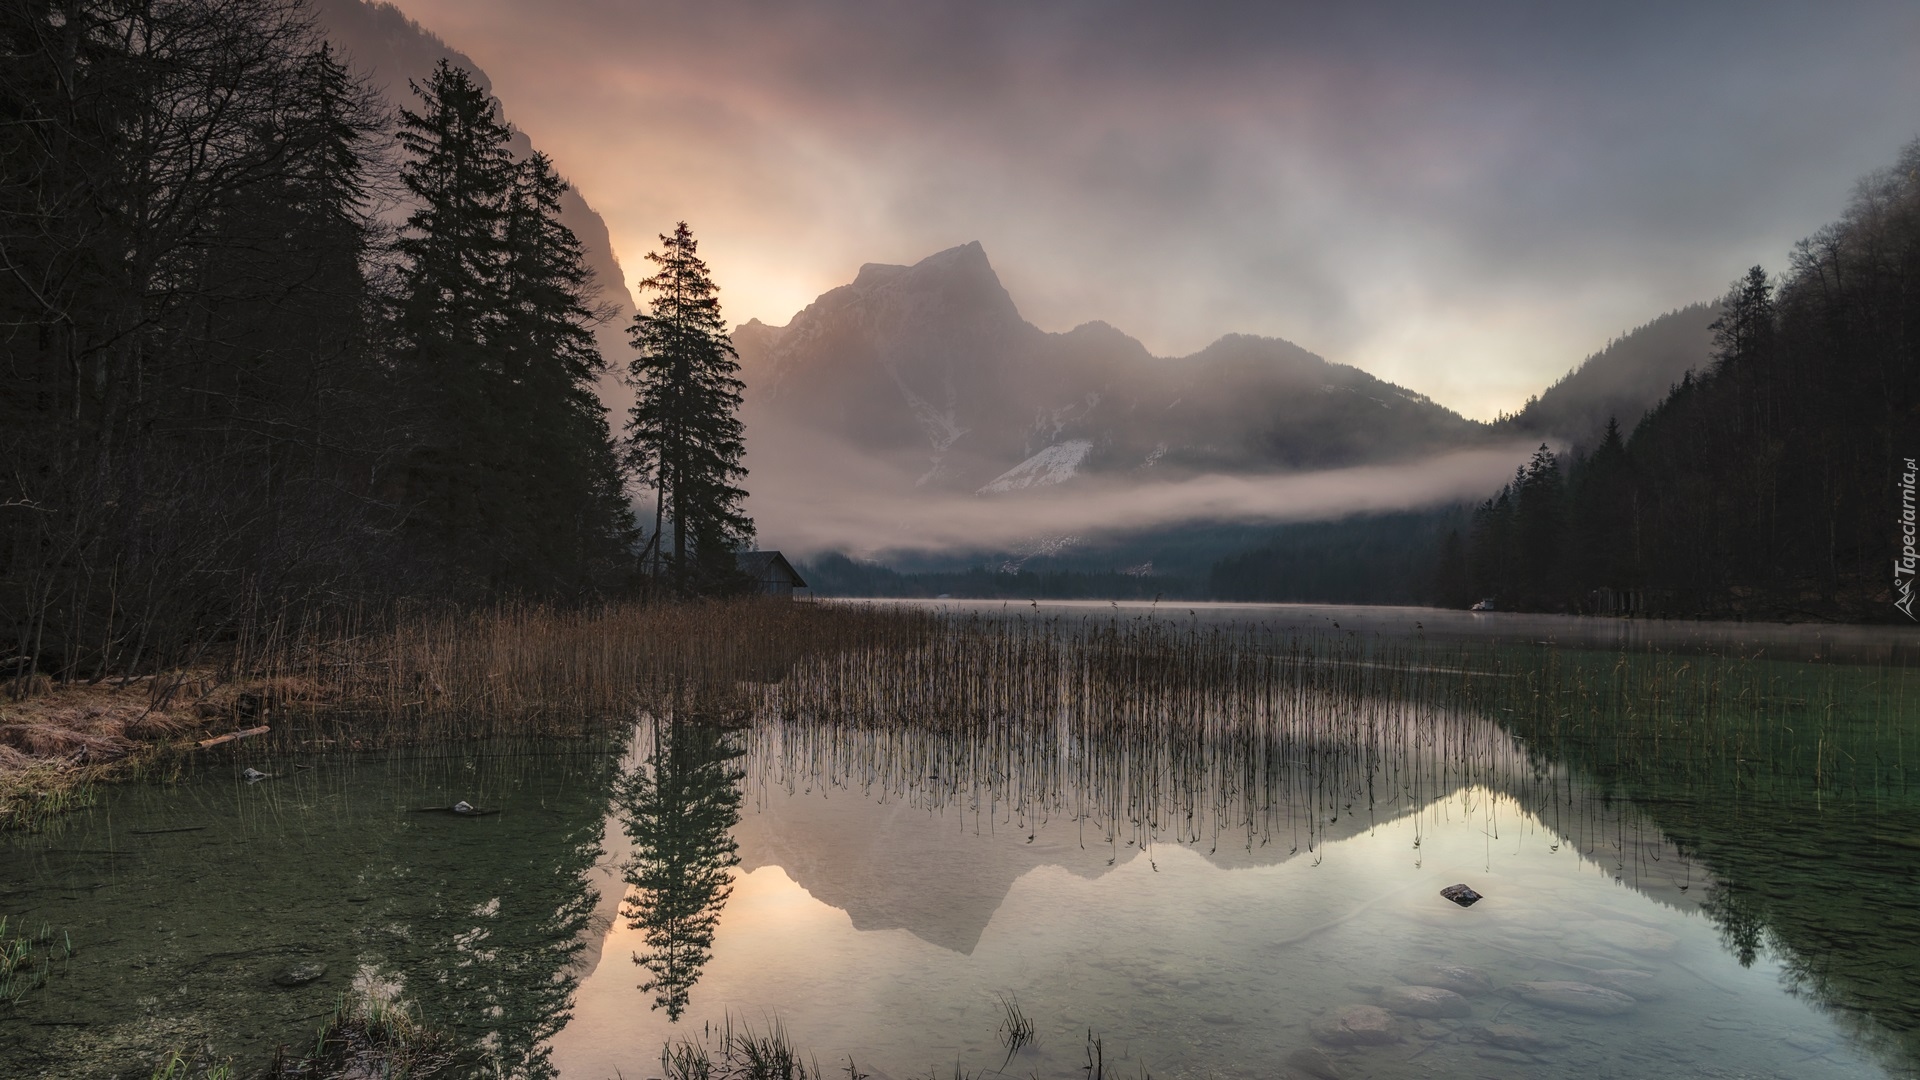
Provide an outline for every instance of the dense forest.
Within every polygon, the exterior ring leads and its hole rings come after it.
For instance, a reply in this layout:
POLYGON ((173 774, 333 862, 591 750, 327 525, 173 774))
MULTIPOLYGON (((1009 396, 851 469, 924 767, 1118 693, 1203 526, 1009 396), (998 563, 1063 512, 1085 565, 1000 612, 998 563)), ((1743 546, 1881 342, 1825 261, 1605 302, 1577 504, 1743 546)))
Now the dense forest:
POLYGON ((954 598, 1015 600, 1052 599, 1152 600, 1158 598, 1192 598, 1199 594, 1198 585, 1186 577, 1059 569, 1008 571, 985 565, 961 569, 904 572, 887 566, 856 561, 840 553, 828 553, 799 564, 796 568, 816 595, 839 597, 954 598))
POLYGON ((1895 166, 1863 179, 1841 219, 1797 246, 1785 273, 1775 278, 1757 266, 1734 283, 1715 320, 1713 361, 1705 371, 1685 377, 1645 416, 1615 418, 1592 451, 1563 460, 1544 445, 1508 486, 1477 508, 1465 534, 1450 534, 1437 562, 1436 595, 1453 604, 1492 598, 1497 606, 1541 610, 1885 621, 1904 617, 1892 606, 1900 545, 1904 462, 1920 452, 1920 142, 1906 147, 1895 166))
POLYGON ((1449 507, 1436 510, 1369 515, 1328 522, 1297 523, 1278 528, 1264 546, 1223 559, 1213 565, 1207 583, 1210 598, 1241 601, 1377 604, 1433 603, 1435 556, 1445 536, 1466 524, 1465 508, 1449 507))
MULTIPOLYGON (((1151 563, 1128 570, 1096 568, 1100 560, 1133 559, 1160 538, 1152 534, 1137 536, 1116 552, 1092 552, 1068 566, 1058 559, 1016 569, 988 564, 962 568, 904 570, 834 554, 820 555, 796 567, 816 594, 825 596, 996 599, 1222 600, 1227 601, 1378 604, 1435 603, 1435 560, 1444 536, 1467 527, 1469 508, 1457 505, 1434 510, 1365 515, 1328 522, 1296 522, 1267 529, 1261 544, 1220 558, 1175 559, 1170 572, 1152 569, 1151 563)), ((1231 535, 1212 537, 1201 553, 1235 542, 1231 535)))
POLYGON ((0 459, 0 663, 72 676, 187 661, 208 643, 285 630, 314 615, 416 599, 455 602, 505 595, 575 598, 634 584, 641 539, 625 491, 645 442, 617 443, 594 385, 606 367, 592 334, 602 316, 578 240, 558 219, 564 183, 544 155, 513 155, 497 103, 463 70, 443 63, 400 104, 381 100, 333 53, 298 0, 10 0, 0 7, 1 238, 6 274, 0 278, 0 459))

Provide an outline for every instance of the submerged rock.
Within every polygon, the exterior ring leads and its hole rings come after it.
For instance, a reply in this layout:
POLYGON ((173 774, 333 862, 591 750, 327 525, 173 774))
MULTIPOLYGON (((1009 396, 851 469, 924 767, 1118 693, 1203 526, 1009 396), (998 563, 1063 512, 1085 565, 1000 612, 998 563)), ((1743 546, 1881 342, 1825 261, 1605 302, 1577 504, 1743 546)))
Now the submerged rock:
POLYGON ((1375 1045, 1398 1042, 1400 1037, 1391 1014, 1375 1006, 1357 1004, 1343 1007, 1326 1016, 1314 1020, 1309 1026, 1311 1034, 1321 1042, 1336 1046, 1375 1045))
POLYGON ((1608 945, 1630 952, 1653 955, 1671 952, 1678 945, 1678 940, 1674 935, 1633 923, 1617 920, 1601 920, 1590 925, 1590 931, 1596 939, 1608 945))
POLYGON ((1637 1003, 1633 997, 1621 992, 1590 984, 1568 981, 1532 981, 1517 983, 1512 989, 1526 1003, 1563 1011, 1594 1015, 1618 1015, 1632 1010, 1637 1003))
POLYGON ((1455 884, 1442 889, 1439 895, 1463 907, 1470 907, 1484 897, 1466 884, 1455 884))
POLYGON ((273 982, 284 987, 298 987, 317 981, 325 975, 328 969, 326 964, 317 962, 307 962, 292 965, 273 976, 273 982))
POLYGON ((1647 972, 1629 969, 1604 969, 1588 973, 1589 977, 1595 985, 1628 994, 1638 1001, 1658 1000, 1664 996, 1654 985, 1654 975, 1647 972))
POLYGON ((1471 1005, 1463 996, 1451 990, 1433 986, 1408 985, 1388 988, 1381 993, 1380 1005, 1388 1011, 1402 1015, 1424 1018, 1459 1018, 1471 1015, 1471 1005))
POLYGON ((1486 993, 1492 990, 1493 986, 1491 979, 1479 970, 1462 965, 1446 964, 1422 964, 1402 971, 1397 976, 1402 982, 1416 986, 1440 987, 1467 996, 1486 993))
POLYGON ((1341 1080, 1342 1074, 1333 1060, 1323 1051, 1315 1047, 1304 1047, 1295 1050, 1286 1057, 1285 1064, 1294 1070, 1319 1080, 1341 1080))
POLYGON ((1503 1049, 1530 1053, 1565 1046, 1565 1040, 1517 1024, 1488 1024, 1474 1032, 1481 1041, 1503 1049))

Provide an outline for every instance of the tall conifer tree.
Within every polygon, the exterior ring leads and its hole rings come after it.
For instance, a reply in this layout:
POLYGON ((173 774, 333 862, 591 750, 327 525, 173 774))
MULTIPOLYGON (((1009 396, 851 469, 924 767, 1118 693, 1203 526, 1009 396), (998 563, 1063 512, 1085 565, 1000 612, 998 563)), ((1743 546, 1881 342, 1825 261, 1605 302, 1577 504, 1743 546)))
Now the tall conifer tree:
POLYGON ((631 520, 604 407, 594 389, 606 366, 591 329, 600 317, 591 309, 592 278, 579 240, 560 220, 560 197, 567 187, 541 153, 517 164, 505 214, 502 342, 508 381, 515 392, 509 432, 521 464, 516 473, 530 531, 528 544, 537 564, 574 577, 614 560, 631 535, 631 520))
POLYGON ((474 585, 549 592, 588 585, 616 563, 630 527, 611 433, 593 386, 605 366, 592 337, 591 277, 579 241, 560 220, 559 198, 566 188, 543 155, 515 163, 507 148, 510 131, 498 118, 496 102, 464 71, 443 62, 419 93, 421 112, 402 112, 401 144, 412 154, 401 175, 419 204, 398 247, 407 261, 396 323, 403 362, 416 380, 426 433, 415 471, 421 521, 474 585))
POLYGON ((743 429, 737 415, 743 387, 737 375, 737 354, 725 330, 714 285, 687 223, 679 222, 673 234, 660 236, 663 249, 646 256, 659 270, 640 285, 655 294, 649 311, 636 315, 630 335, 636 354, 629 367, 629 381, 638 393, 627 426, 627 461, 656 492, 654 536, 649 541, 650 561, 669 587, 680 593, 723 588, 736 578, 733 553, 752 541, 753 524, 743 511, 743 429), (668 522, 673 536, 670 549, 661 543, 668 522))
POLYGON ((506 392, 503 360, 493 325, 499 314, 495 292, 502 256, 502 220, 514 170, 507 147, 509 132, 498 118, 493 100, 464 70, 442 61, 424 85, 414 84, 421 111, 402 110, 399 142, 411 157, 401 168, 401 178, 418 203, 397 246, 405 260, 396 324, 401 363, 412 380, 422 411, 423 442, 415 456, 410 494, 432 543, 482 584, 497 584, 509 558, 498 542, 512 521, 501 505, 506 392))

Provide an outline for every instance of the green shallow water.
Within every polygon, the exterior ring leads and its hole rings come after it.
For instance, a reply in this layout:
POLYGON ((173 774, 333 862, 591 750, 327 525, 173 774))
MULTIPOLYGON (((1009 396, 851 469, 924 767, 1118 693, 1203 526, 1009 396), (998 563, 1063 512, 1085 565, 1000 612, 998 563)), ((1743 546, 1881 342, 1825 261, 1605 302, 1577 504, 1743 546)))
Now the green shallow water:
POLYGON ((13 1011, 0 1011, 0 1073, 9 1076, 148 1076, 155 1053, 210 1046, 216 1058, 257 1067, 283 1043, 305 1046, 355 978, 400 982, 407 997, 469 1042, 492 1037, 508 1061, 538 1068, 541 1041, 566 1007, 566 968, 582 947, 594 900, 583 878, 597 855, 608 781, 618 763, 618 746, 566 744, 484 750, 455 755, 256 761, 277 778, 248 785, 230 768, 209 768, 170 785, 129 785, 106 790, 97 804, 37 836, 5 838, 0 908, 35 925, 44 922, 69 935, 77 951, 13 1011), (463 799, 501 812, 477 819, 415 810, 463 799), (315 962, 328 969, 319 981, 288 989, 273 980, 290 968, 315 962))
POLYGON ((383 987, 456 1036, 463 1073, 584 1078, 659 1076, 661 1044, 734 1023, 779 1024, 823 1065, 895 1080, 954 1072, 1083 1077, 1091 1031, 1113 1076, 1274 1077, 1330 1062, 1344 1076, 1912 1076, 1920 1055, 1920 801, 1904 766, 1913 724, 1864 687, 1905 671, 1782 666, 1782 680, 1841 680, 1860 707, 1829 710, 1806 755, 1784 734, 1766 743, 1769 759, 1667 755, 1583 729, 1550 736, 1541 720, 1426 707, 1369 728, 1364 746, 1333 724, 1324 740, 1270 747, 1178 726, 1096 744, 1064 729, 1015 745, 984 731, 881 729, 765 713, 749 730, 723 735, 661 721, 603 740, 341 758, 295 757, 210 763, 168 785, 125 785, 42 835, 0 838, 0 912, 65 931, 77 951, 15 1009, 0 1008, 0 1076, 148 1076, 157 1053, 201 1046, 248 1069, 309 1038, 344 993, 383 987), (1434 964, 1469 966, 1487 981, 1444 1017, 1395 1016, 1380 1046, 1329 1043, 1328 1024, 1342 1009, 1385 1004, 1434 964), (1623 988, 1633 1000, 1618 1016, 1559 1012, 1525 984, 1569 981, 1623 988), (1008 999, 1034 1021, 1036 1040, 1010 1056, 1000 1034, 1008 999), (274 978, 301 964, 326 965, 316 982, 286 988, 274 978), (1466 881, 1487 898, 1463 910, 1437 892, 1466 881), (472 819, 420 810, 464 800, 498 813, 472 819), (243 764, 278 774, 254 785, 236 778, 243 764))

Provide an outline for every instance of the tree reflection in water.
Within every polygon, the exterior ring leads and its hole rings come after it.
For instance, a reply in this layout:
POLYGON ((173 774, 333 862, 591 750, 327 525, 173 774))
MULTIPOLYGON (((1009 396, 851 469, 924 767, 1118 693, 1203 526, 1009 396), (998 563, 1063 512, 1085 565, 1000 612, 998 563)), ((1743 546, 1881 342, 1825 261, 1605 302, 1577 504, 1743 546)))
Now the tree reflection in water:
POLYGON ((621 909, 631 928, 644 930, 646 951, 633 956, 651 975, 639 988, 655 993, 653 1008, 665 1008, 670 1020, 678 1020, 709 956, 719 915, 732 890, 732 868, 740 862, 731 831, 740 818, 741 793, 736 783, 745 775, 734 762, 744 754, 732 731, 696 717, 686 718, 676 712, 669 721, 652 720, 650 749, 645 760, 621 779, 616 792, 625 831, 633 845, 624 876, 631 889, 621 909))

